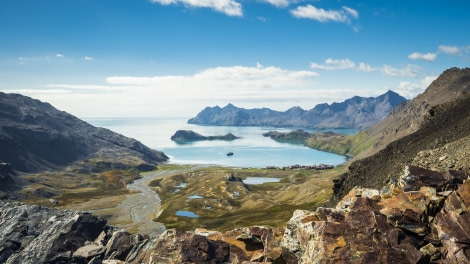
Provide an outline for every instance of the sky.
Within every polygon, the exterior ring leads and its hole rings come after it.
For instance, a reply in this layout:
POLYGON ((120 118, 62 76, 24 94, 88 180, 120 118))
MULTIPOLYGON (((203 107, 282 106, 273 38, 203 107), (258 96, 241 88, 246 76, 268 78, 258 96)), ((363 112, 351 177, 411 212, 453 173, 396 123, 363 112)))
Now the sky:
POLYGON ((338 0, 77 0, 1 0, 0 5, 0 92, 18 93, 38 99, 81 118, 104 117, 192 117, 207 106, 224 106, 229 103, 246 108, 268 108, 284 111, 296 105, 308 110, 321 103, 341 102, 353 96, 374 97, 392 90, 409 99, 423 92, 427 86, 445 70, 452 67, 467 68, 470 62, 470 0, 438 0, 368 0, 360 1, 338 0))

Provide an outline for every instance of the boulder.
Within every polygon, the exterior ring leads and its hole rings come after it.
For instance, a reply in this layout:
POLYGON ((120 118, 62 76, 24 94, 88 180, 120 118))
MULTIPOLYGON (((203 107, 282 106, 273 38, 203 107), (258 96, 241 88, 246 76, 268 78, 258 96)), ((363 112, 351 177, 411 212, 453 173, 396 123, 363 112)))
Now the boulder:
POLYGON ((58 210, 37 206, 0 201, 0 241, 3 241, 0 246, 0 262, 17 263, 36 263, 70 258, 79 261, 79 259, 87 259, 82 255, 73 256, 73 253, 85 245, 86 241, 94 241, 100 234, 106 225, 106 221, 90 214, 85 212, 66 210, 58 210))
POLYGON ((442 259, 443 259, 445 263, 470 263, 470 181, 464 181, 466 182, 462 185, 446 199, 443 208, 436 216, 431 226, 432 230, 431 237, 440 241, 442 245, 441 252, 444 252, 442 259))

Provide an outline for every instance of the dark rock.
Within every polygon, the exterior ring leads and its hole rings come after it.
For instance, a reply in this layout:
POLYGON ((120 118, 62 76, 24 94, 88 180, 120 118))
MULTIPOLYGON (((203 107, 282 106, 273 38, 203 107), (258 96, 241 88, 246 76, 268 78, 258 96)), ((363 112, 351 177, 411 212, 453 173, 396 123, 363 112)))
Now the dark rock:
POLYGON ((119 231, 114 233, 108 242, 106 246, 105 259, 116 259, 120 260, 125 261, 128 255, 131 251, 133 247, 134 247, 143 241, 143 237, 138 234, 134 235, 130 235, 130 234, 124 231, 119 231))
POLYGON ((50 261, 53 263, 64 263, 65 259, 69 258, 74 261, 79 261, 80 257, 76 258, 72 257, 72 253, 82 246, 87 241, 94 241, 103 230, 106 224, 105 220, 98 218, 87 213, 67 210, 58 210, 42 207, 29 205, 25 205, 0 201, 0 217, 5 221, 0 221, 0 241, 7 241, 0 246, 3 249, 1 255, 3 260, 8 260, 9 263, 34 263, 50 261))
POLYGON ((144 164, 140 164, 136 167, 139 171, 146 172, 155 170, 158 168, 154 165, 148 164, 142 163, 144 164))
POLYGON ((451 194, 446 200, 443 208, 437 215, 432 225, 432 237, 441 241, 443 249, 441 252, 446 252, 442 257, 445 263, 470 263, 470 232, 469 228, 470 224, 470 211, 468 210, 470 203, 470 181, 466 181, 459 189, 451 194))

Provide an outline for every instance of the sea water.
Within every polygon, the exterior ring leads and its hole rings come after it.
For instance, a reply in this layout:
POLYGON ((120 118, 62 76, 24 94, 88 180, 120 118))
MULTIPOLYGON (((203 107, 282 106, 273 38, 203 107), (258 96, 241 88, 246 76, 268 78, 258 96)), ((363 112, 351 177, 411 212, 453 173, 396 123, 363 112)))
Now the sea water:
MULTIPOLYGON (((311 149, 300 144, 280 143, 262 135, 263 133, 273 130, 288 132, 294 129, 266 127, 242 127, 220 126, 206 126, 187 124, 187 119, 181 118, 90 118, 84 120, 95 126, 106 128, 121 134, 135 139, 152 148, 162 151, 170 158, 169 163, 182 164, 210 164, 227 166, 253 168, 262 168, 268 166, 312 165, 321 163, 331 165, 336 165, 346 162, 346 156, 311 149), (217 140, 205 141, 197 141, 183 144, 179 144, 171 140, 171 136, 178 130, 191 130, 204 136, 216 136, 231 133, 240 138, 232 141, 217 140), (230 157, 226 154, 230 152, 234 152, 230 157)), ((357 130, 329 130, 337 133, 352 134, 357 130)))

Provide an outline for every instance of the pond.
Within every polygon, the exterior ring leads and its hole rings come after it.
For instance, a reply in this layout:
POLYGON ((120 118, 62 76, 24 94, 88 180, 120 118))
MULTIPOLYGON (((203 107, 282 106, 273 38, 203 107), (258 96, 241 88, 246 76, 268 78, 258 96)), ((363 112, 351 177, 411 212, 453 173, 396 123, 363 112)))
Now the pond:
POLYGON ((196 195, 189 196, 188 198, 191 199, 200 199, 205 198, 201 196, 196 194, 196 195))
POLYGON ((193 212, 189 211, 177 211, 175 215, 178 216, 180 216, 192 218, 198 218, 199 216, 193 212))
POLYGON ((258 177, 248 177, 243 181, 245 184, 256 185, 271 182, 280 182, 280 179, 278 178, 259 177, 258 177))

